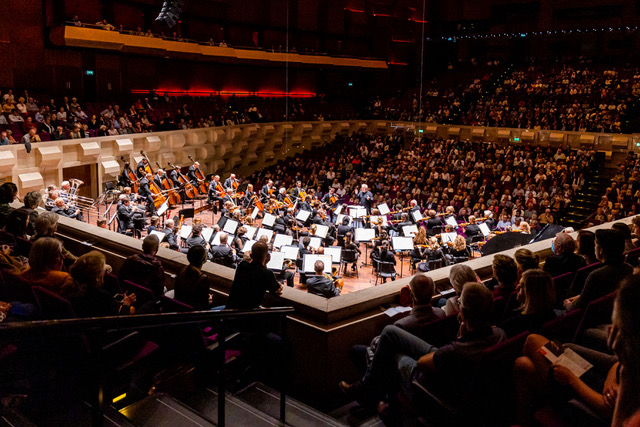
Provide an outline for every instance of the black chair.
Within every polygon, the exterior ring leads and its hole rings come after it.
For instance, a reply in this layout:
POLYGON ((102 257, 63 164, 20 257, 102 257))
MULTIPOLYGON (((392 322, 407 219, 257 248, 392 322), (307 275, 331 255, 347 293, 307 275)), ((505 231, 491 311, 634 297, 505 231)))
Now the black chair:
POLYGON ((353 264, 355 268, 356 277, 359 277, 359 273, 357 263, 358 258, 357 254, 358 253, 354 250, 347 249, 342 251, 342 259, 343 271, 343 275, 346 275, 348 264, 353 264))
POLYGON ((376 280, 375 285, 377 285, 379 278, 396 280, 397 273, 395 270, 395 266, 392 262, 378 261, 378 268, 376 276, 376 280))
POLYGON ((42 311, 43 318, 47 320, 68 319, 75 318, 76 315, 69 301, 50 291, 38 286, 34 286, 33 289, 38 299, 40 307, 42 311))

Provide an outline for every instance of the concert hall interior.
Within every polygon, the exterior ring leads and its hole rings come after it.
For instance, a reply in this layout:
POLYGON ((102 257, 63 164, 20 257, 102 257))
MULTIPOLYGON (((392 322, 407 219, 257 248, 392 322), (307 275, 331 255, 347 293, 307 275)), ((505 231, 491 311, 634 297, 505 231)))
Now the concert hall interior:
POLYGON ((377 426, 640 426, 640 63, 639 1, 362 0, 26 0, 4 2, 0 43, 0 425, 200 426, 204 425, 377 426))

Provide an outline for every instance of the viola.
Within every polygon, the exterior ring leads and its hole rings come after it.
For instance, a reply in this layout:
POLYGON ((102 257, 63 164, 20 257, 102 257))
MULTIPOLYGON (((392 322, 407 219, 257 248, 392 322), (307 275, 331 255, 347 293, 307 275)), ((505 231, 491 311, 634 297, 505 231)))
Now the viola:
POLYGON ((193 199, 198 196, 198 191, 185 176, 181 173, 180 169, 168 162, 169 167, 176 170, 178 174, 178 181, 184 186, 185 194, 189 199, 193 199))

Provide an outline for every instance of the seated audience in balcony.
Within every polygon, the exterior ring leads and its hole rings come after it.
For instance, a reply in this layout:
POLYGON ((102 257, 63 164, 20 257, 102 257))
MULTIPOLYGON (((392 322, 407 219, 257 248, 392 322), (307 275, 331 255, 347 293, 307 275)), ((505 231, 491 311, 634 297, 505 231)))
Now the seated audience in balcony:
MULTIPOLYGON (((35 229, 36 233, 31 240, 34 243, 42 238, 49 237, 55 238, 55 234, 57 231, 59 217, 56 213, 50 212, 44 212, 38 216, 35 222, 35 229)), ((63 257, 65 261, 65 265, 70 266, 78 258, 63 247, 63 257)))
POLYGON ((14 240, 6 236, 0 237, 0 271, 7 272, 12 274, 19 275, 29 268, 28 259, 15 256, 13 252, 14 248, 14 240))
POLYGON ((22 136, 21 143, 25 145, 25 147, 26 153, 30 153, 32 148, 32 143, 36 143, 41 142, 41 141, 40 137, 36 134, 36 130, 37 129, 33 128, 29 130, 29 132, 22 136))
POLYGON ((4 182, 0 187, 0 228, 6 226, 9 215, 13 209, 9 204, 12 203, 16 200, 18 191, 17 187, 14 183, 10 182, 4 182))
POLYGON ((118 276, 121 281, 128 280, 138 285, 146 288, 152 291, 157 301, 163 295, 165 290, 164 283, 165 279, 163 265, 156 256, 159 246, 159 238, 155 235, 148 235, 142 242, 142 247, 143 253, 129 256, 120 269, 118 276))
POLYGON ((36 191, 32 191, 27 193, 24 197, 24 206, 21 208, 26 210, 29 216, 28 226, 27 227, 26 234, 33 237, 36 233, 35 224, 39 214, 37 210, 38 206, 43 202, 41 193, 36 191))
POLYGON ((538 332, 545 323, 555 318, 556 314, 554 310, 555 300, 555 290, 552 278, 548 273, 538 269, 530 269, 523 274, 517 287, 517 301, 522 305, 512 312, 506 314, 506 319, 499 325, 509 337, 515 336, 524 331, 534 332, 538 332))
POLYGON ((25 209, 21 208, 12 210, 7 219, 7 222, 4 228, 4 231, 12 235, 16 238, 28 239, 27 233, 30 217, 30 213, 25 209))
POLYGON ((207 250, 202 246, 192 246, 187 253, 187 258, 189 265, 183 268, 176 278, 174 285, 174 298, 179 301, 192 307, 196 310, 207 310, 210 306, 210 280, 206 274, 201 271, 202 267, 207 260, 207 250))
POLYGON ((626 255, 637 247, 633 244, 631 231, 628 225, 622 222, 617 222, 612 225, 612 229, 617 231, 623 236, 625 244, 624 250, 623 254, 626 255))
POLYGON ((565 309, 568 311, 579 308, 585 309, 589 303, 616 290, 622 279, 632 274, 633 270, 632 266, 626 263, 623 253, 624 249, 624 237, 618 232, 612 229, 597 229, 595 235, 595 250, 596 256, 604 265, 588 275, 580 294, 566 299, 563 304, 565 309))
POLYGON ((229 295, 226 307, 228 309, 251 309, 259 307, 267 291, 274 295, 280 295, 282 291, 282 286, 276 280, 273 272, 265 267, 270 259, 267 245, 262 242, 256 242, 251 249, 251 262, 243 261, 238 265, 229 295))
POLYGON ((22 273, 22 277, 31 282, 32 285, 37 285, 59 294, 63 286, 69 283, 73 280, 67 272, 62 271, 64 258, 62 252, 62 245, 59 240, 49 237, 45 237, 38 240, 33 244, 29 254, 29 269, 22 273))
POLYGON ((412 381, 416 378, 427 387, 442 398, 449 399, 459 395, 460 390, 464 390, 472 379, 480 354, 483 350, 500 342, 506 337, 501 329, 491 327, 489 321, 493 308, 493 297, 486 287, 478 283, 466 283, 462 291, 459 318, 460 325, 459 338, 447 345, 438 348, 393 325, 384 328, 370 366, 362 379, 352 384, 342 381, 339 385, 344 394, 357 398, 362 405, 377 405, 378 411, 384 411, 386 404, 380 402, 388 398, 392 400, 400 388, 406 393, 410 393, 412 381))
POLYGON ((513 291, 514 293, 518 275, 517 266, 514 259, 505 255, 499 254, 494 256, 492 267, 493 278, 497 283, 493 289, 493 293, 494 297, 502 296, 507 300, 513 291))
POLYGON ((14 108, 8 116, 8 119, 9 123, 20 123, 24 122, 24 119, 22 117, 15 108, 14 108))
POLYGON ((579 269, 586 265, 584 258, 575 253, 576 243, 572 236, 568 233, 560 232, 556 236, 552 242, 551 249, 554 254, 546 258, 543 269, 553 277, 557 277, 561 275, 569 272, 573 274, 579 269))
POLYGON ((417 274, 411 280, 409 286, 413 300, 413 306, 410 314, 394 323, 397 326, 415 335, 418 334, 422 326, 431 321, 436 320, 444 316, 445 312, 440 308, 432 307, 432 299, 435 292, 435 284, 431 278, 425 274, 417 274))
POLYGON ((78 317, 97 317, 130 314, 134 313, 133 305, 136 301, 136 294, 125 292, 120 302, 116 301, 112 295, 103 288, 105 271, 107 267, 104 255, 98 251, 90 251, 77 259, 70 269, 70 274, 73 280, 65 284, 61 291, 61 295, 69 301, 78 317))
POLYGON ((447 299, 443 309, 446 316, 451 315, 459 312, 459 308, 460 304, 459 300, 464 284, 470 282, 479 282, 479 279, 475 272, 468 266, 464 264, 456 264, 451 267, 449 275, 449 280, 455 292, 455 295, 447 299))

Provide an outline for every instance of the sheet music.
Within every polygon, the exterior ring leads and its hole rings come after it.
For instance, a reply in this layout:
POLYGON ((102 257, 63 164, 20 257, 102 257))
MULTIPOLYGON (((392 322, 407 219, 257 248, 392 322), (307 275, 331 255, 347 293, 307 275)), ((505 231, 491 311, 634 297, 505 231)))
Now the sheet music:
POLYGON ((453 232, 449 232, 451 233, 443 233, 441 234, 441 238, 443 243, 451 242, 453 243, 454 242, 456 237, 457 237, 457 233, 453 232))
POLYGON ((458 224, 454 216, 450 216, 445 219, 445 223, 454 227, 455 228, 459 227, 458 226, 458 224))
POLYGON ((235 234, 236 230, 237 229, 239 224, 237 220, 229 219, 225 224, 223 230, 225 232, 231 235, 235 234))
POLYGON ((274 224, 276 217, 273 215, 269 213, 265 213, 262 221, 262 225, 263 227, 266 226, 272 227, 274 224))
POLYGON ((334 210, 335 215, 340 215, 343 209, 344 204, 339 204, 334 210))
POLYGON ((259 228, 255 237, 255 240, 260 240, 260 237, 264 235, 265 237, 266 235, 268 239, 267 242, 269 242, 270 241, 274 233, 274 231, 272 230, 268 230, 263 228, 259 228))
POLYGON ((381 215, 386 215, 390 213, 390 209, 387 204, 386 202, 377 206, 377 208, 380 212, 381 215))
POLYGON ((418 230, 417 225, 413 224, 414 225, 403 226, 402 228, 404 236, 408 236, 413 237, 417 234, 418 234, 418 230))
POLYGON ((341 262, 341 255, 342 247, 338 246, 332 246, 330 247, 325 247, 325 255, 330 255, 332 258, 332 262, 337 264, 341 262))
POLYGON ((486 223, 481 223, 479 224, 478 225, 480 230, 485 237, 490 234, 490 231, 486 223))
POLYGON ((369 228, 371 229, 365 228, 357 228, 359 229, 355 229, 355 233, 354 240, 357 242, 368 242, 372 241, 375 237, 375 229, 369 228))
POLYGON ((358 218, 366 216, 367 214, 366 208, 362 206, 350 206, 348 207, 350 216, 354 218, 358 218))
POLYGON ((244 235, 249 239, 253 239, 258 229, 259 228, 247 225, 245 225, 243 226, 247 229, 247 233, 244 235))
POLYGON ((211 246, 215 246, 220 244, 220 240, 221 232, 217 232, 213 237, 212 241, 210 243, 211 246))
POLYGON ((300 221, 304 222, 308 219, 311 214, 311 212, 305 210, 301 210, 297 212, 296 219, 300 220, 300 221))
POLYGON ((207 227, 202 230, 201 234, 207 243, 208 242, 210 241, 214 231, 213 228, 207 227))
POLYGON ((251 214, 251 218, 255 220, 255 219, 257 216, 259 212, 259 209, 256 207, 255 206, 251 214))
POLYGON ((322 239, 318 237, 311 237, 310 235, 310 242, 309 247, 310 247, 317 250, 322 244, 322 239))
POLYGON ((280 249, 281 253, 285 254, 284 255, 285 259, 296 260, 298 257, 299 248, 296 246, 282 246, 280 249))
POLYGON ((316 224, 316 235, 324 239, 326 237, 329 230, 329 227, 324 225, 316 224))
POLYGON ((274 240, 273 245, 274 247, 279 248, 283 246, 287 246, 292 244, 293 238, 293 237, 288 235, 282 234, 276 234, 274 240))
POLYGON ((266 267, 271 270, 275 270, 279 271, 282 270, 284 261, 284 253, 280 252, 271 252, 270 255, 270 260, 267 264, 266 267))
POLYGON ((242 251, 243 253, 251 250, 251 247, 258 241, 253 240, 249 240, 244 243, 242 251))
POLYGON ((419 209, 418 210, 412 211, 411 214, 415 222, 420 222, 423 218, 423 216, 419 209))
POLYGON ((155 231, 151 231, 150 235, 154 235, 158 237, 160 243, 161 242, 166 238, 166 234, 160 231, 154 230, 155 231))
POLYGON ((315 273, 314 266, 317 260, 323 261, 324 265, 323 272, 330 274, 332 265, 332 257, 329 255, 305 254, 303 260, 303 272, 308 273, 315 273))
POLYGON ((397 251, 401 251, 414 250, 413 239, 412 237, 399 237, 395 236, 397 237, 392 237, 392 242, 393 250, 397 251))
POLYGON ((182 225, 182 227, 180 230, 180 236, 181 238, 186 240, 191 234, 192 230, 192 226, 188 225, 182 225))

